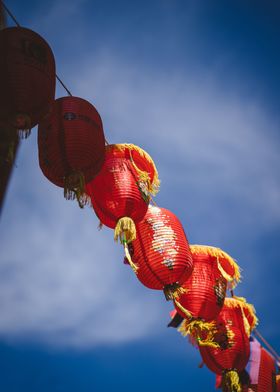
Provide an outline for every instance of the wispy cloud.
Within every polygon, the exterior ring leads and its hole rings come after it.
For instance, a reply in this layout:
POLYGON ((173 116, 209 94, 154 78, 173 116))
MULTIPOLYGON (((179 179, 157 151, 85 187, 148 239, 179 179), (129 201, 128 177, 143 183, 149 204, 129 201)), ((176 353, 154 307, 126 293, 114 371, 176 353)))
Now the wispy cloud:
MULTIPOLYGON (((203 72, 174 71, 168 74, 149 65, 137 64, 111 48, 100 48, 92 55, 82 53, 73 57, 70 71, 65 65, 66 80, 72 80, 72 88, 76 94, 91 101, 101 113, 107 138, 111 142, 130 142, 140 145, 152 155, 159 169, 162 186, 158 199, 160 204, 174 211, 188 227, 190 237, 198 242, 207 241, 219 246, 230 243, 230 239, 238 235, 247 238, 259 235, 264 228, 279 225, 279 140, 275 138, 275 121, 255 97, 242 95, 242 85, 237 88, 230 82, 220 81, 216 69, 203 72), (79 69, 79 76, 70 74, 74 68, 79 69)), ((161 293, 150 291, 141 286, 130 269, 122 264, 123 253, 120 246, 114 245, 112 230, 97 231, 98 220, 89 209, 82 211, 76 205, 63 199, 62 190, 49 183, 43 176, 38 167, 36 137, 34 129, 32 137, 22 145, 1 221, 0 306, 0 334, 5 338, 37 338, 48 343, 83 347, 142 338, 152 333, 158 324, 166 323, 162 319, 163 313, 168 310, 161 293)), ((55 9, 46 19, 48 23, 53 19, 54 29, 59 10, 55 9)), ((60 9, 75 14, 76 7, 60 9)), ((82 25, 76 27, 83 34, 82 25)), ((252 256, 253 249, 245 253, 252 256)))

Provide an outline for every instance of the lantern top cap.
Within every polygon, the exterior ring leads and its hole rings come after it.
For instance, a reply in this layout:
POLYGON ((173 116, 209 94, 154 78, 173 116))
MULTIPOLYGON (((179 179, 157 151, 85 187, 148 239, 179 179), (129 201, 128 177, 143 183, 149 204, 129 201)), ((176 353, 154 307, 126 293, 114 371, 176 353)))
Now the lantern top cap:
POLYGON ((216 259, 218 267, 223 276, 227 281, 231 283, 231 288, 234 288, 240 280, 241 278, 240 268, 234 259, 228 254, 221 249, 220 248, 206 245, 197 245, 195 244, 190 246, 191 255, 196 256, 204 255, 212 257, 216 259), (227 263, 230 268, 231 272, 227 272, 227 267, 226 269, 225 263, 227 263))
POLYGON ((138 175, 140 180, 146 182, 148 186, 148 190, 150 194, 155 195, 159 192, 160 181, 158 177, 158 172, 155 164, 153 160, 149 154, 141 148, 133 144, 123 143, 121 144, 111 144, 106 146, 106 152, 113 151, 120 151, 129 153, 129 158, 138 175), (147 165, 149 168, 149 172, 147 172, 147 165), (142 167, 143 163, 145 166, 145 168, 142 167))
POLYGON ((258 322, 258 319, 256 315, 256 311, 253 305, 249 303, 247 303, 246 299, 243 297, 232 296, 234 297, 229 297, 225 298, 224 306, 228 307, 229 308, 239 308, 241 309, 245 325, 246 324, 248 324, 246 329, 247 331, 248 336, 249 336, 253 329, 257 326, 258 322))

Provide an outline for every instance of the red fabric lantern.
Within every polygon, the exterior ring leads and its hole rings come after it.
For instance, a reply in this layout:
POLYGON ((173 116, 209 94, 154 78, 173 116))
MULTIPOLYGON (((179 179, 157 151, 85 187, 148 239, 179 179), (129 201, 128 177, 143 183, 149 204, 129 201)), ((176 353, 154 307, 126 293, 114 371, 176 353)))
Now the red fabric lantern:
POLYGON ((55 95, 55 61, 51 49, 45 40, 39 35, 33 31, 22 27, 9 27, 0 31, 0 96, 0 121, 5 124, 12 125, 18 130, 21 136, 26 137, 29 135, 31 128, 35 126, 49 111, 55 95))
POLYGON ((241 386, 238 372, 243 371, 249 359, 250 349, 249 336, 254 326, 247 329, 248 325, 248 319, 245 320, 244 311, 245 307, 248 311, 251 309, 250 305, 235 298, 226 298, 222 309, 217 318, 217 330, 214 339, 220 346, 220 348, 216 348, 205 346, 199 346, 200 353, 204 362, 211 371, 222 376, 222 388, 224 392, 241 392, 241 386))
MULTIPOLYGON (((276 380, 275 361, 273 357, 267 352, 255 338, 250 338, 250 357, 245 371, 240 374, 239 375, 242 385, 242 392, 269 392, 276 391, 276 380), (245 373, 246 377, 242 374, 245 373)), ((216 379, 216 387, 219 388, 222 386, 222 376, 217 374, 216 379)))
POLYGON ((136 236, 135 222, 141 221, 144 217, 147 211, 151 195, 157 193, 159 185, 158 175, 157 170, 151 157, 142 149, 132 144, 116 144, 106 146, 105 159, 104 163, 100 172, 93 180, 86 185, 86 192, 90 196, 95 213, 103 224, 111 228, 115 228, 115 240, 120 239, 125 247, 125 252, 131 266, 135 271, 135 267, 129 255, 127 244, 134 240, 136 236))
POLYGON ((105 157, 105 141, 101 117, 92 104, 81 98, 70 96, 57 99, 54 103, 51 114, 39 124, 38 131, 39 164, 43 173, 50 181, 56 185, 64 188, 66 198, 70 199, 76 196, 81 205, 85 204, 86 199, 83 195, 85 183, 91 181, 101 168, 105 157))
POLYGON ((185 280, 189 278, 193 268, 193 263, 187 239, 182 225, 179 220, 173 213, 166 209, 153 206, 150 205, 144 219, 136 224, 137 237, 129 247, 133 262, 137 265, 137 276, 141 283, 150 289, 164 290, 167 299, 180 294, 180 286, 185 280))
POLYGON ((185 318, 180 327, 179 330, 184 336, 189 335, 194 339, 193 343, 199 344, 216 345, 213 341, 213 334, 215 330, 215 320, 222 308, 228 285, 233 286, 239 281, 240 277, 239 267, 233 259, 226 253, 218 248, 208 246, 192 245, 190 247, 194 265, 192 274, 188 280, 182 285, 185 291, 174 303, 176 309, 181 316, 185 318))

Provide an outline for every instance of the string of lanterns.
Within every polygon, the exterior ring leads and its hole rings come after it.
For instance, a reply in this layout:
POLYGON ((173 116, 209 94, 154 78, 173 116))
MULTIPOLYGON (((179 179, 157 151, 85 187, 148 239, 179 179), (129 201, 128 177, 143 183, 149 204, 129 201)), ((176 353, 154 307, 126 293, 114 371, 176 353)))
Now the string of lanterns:
POLYGON ((80 207, 90 204, 102 224, 114 230, 114 239, 124 246, 125 262, 129 264, 141 283, 148 288, 163 291, 167 300, 173 301, 174 305, 169 326, 177 328, 183 336, 188 336, 191 343, 199 349, 203 362, 216 376, 216 386, 226 392, 256 391, 261 392, 280 391, 280 380, 276 373, 275 360, 279 361, 278 355, 271 355, 252 334, 258 322, 254 307, 243 298, 237 297, 232 293, 240 279, 239 267, 233 258, 221 249, 203 245, 190 245, 181 222, 171 211, 151 204, 152 198, 159 191, 159 181, 157 169, 150 155, 139 147, 132 144, 107 144, 104 134, 102 120, 95 107, 89 102, 79 97, 74 97, 56 75, 54 55, 48 43, 34 31, 21 27, 17 23, 17 27, 9 27, 0 31, 0 125, 23 138, 28 137, 32 128, 38 124, 38 148, 40 168, 47 179, 64 190, 65 199, 76 199, 80 207), (55 100, 56 78, 66 89, 69 95, 55 100), (225 296, 229 289, 231 297, 225 296))

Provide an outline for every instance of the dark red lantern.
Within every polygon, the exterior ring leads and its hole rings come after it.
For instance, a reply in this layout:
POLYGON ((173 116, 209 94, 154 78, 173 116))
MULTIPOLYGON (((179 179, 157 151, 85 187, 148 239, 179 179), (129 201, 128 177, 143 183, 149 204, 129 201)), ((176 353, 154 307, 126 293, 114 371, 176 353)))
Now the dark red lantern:
POLYGON ((193 262, 189 247, 188 241, 181 223, 173 213, 166 209, 153 206, 150 205, 146 214, 143 220, 136 224, 136 238, 129 247, 133 262, 137 265, 137 276, 141 283, 150 289, 164 290, 167 299, 171 299, 175 296, 180 295, 181 289, 180 288, 184 281, 189 278, 193 268, 193 262))
POLYGON ((215 320, 222 308, 227 288, 236 285, 240 278, 239 268, 235 261, 226 253, 218 248, 208 246, 196 245, 191 245, 190 248, 194 265, 192 274, 188 280, 183 284, 184 293, 174 302, 175 308, 180 315, 185 318, 180 327, 179 330, 184 336, 189 335, 194 339, 192 342, 200 345, 205 344, 215 346, 217 345, 213 340, 213 334, 215 330, 215 320))
POLYGON ((0 122, 12 126, 19 131, 19 134, 24 137, 28 136, 32 127, 38 124, 38 122, 48 114, 55 95, 55 62, 53 54, 47 42, 39 35, 33 31, 22 27, 9 27, 0 31, 0 96, 0 122))
POLYGON ((70 199, 76 197, 81 205, 85 204, 84 189, 85 183, 90 182, 100 170, 104 160, 105 152, 105 141, 101 117, 93 105, 87 101, 77 97, 69 96, 57 99, 54 103, 51 114, 39 123, 38 132, 38 139, 39 161, 40 167, 45 176, 56 185, 64 188, 65 198, 70 199))
POLYGON ((248 330, 244 318, 244 309, 249 309, 246 303, 235 298, 226 298, 223 307, 218 316, 216 321, 217 329, 214 339, 221 346, 217 348, 206 346, 199 346, 199 348, 203 361, 211 371, 219 375, 222 375, 222 388, 224 392, 241 392, 241 385, 238 373, 242 372, 245 368, 249 359, 250 349, 249 336, 252 330, 253 326, 248 330))
POLYGON ((93 180, 86 185, 86 192, 90 196, 94 210, 101 223, 111 228, 115 228, 115 240, 120 239, 125 247, 126 255, 132 267, 135 268, 128 252, 127 244, 134 240, 136 236, 136 232, 135 223, 141 221, 146 214, 151 196, 157 193, 159 185, 158 175, 157 170, 151 157, 142 149, 132 144, 116 144, 106 146, 105 159, 104 163, 100 172, 93 180))

